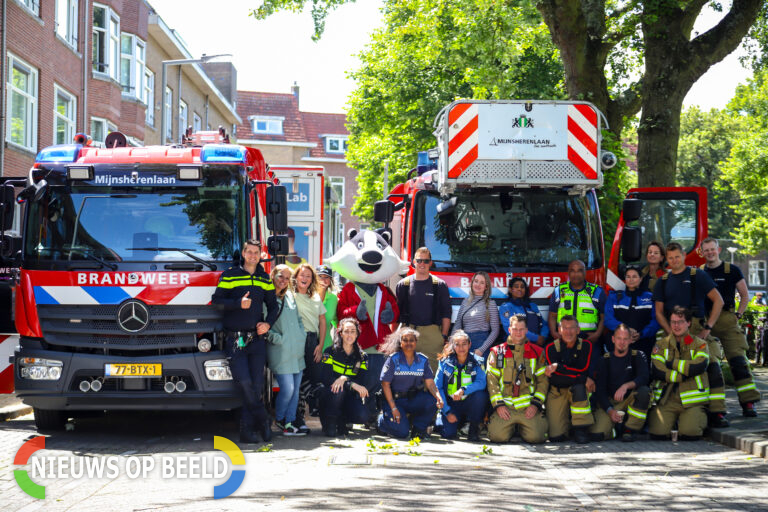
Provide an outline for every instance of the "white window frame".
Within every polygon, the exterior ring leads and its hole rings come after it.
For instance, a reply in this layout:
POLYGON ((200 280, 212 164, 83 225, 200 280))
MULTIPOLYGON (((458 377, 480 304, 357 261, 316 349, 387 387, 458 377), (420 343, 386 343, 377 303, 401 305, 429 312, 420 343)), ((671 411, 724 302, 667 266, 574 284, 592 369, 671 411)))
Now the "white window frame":
POLYGON ((766 287, 766 260, 753 260, 749 262, 749 287, 766 287))
POLYGON ((185 101, 180 99, 179 102, 179 111, 178 115, 179 127, 179 138, 181 138, 181 135, 184 134, 188 125, 188 117, 189 109, 188 105, 185 101))
POLYGON ((285 119, 283 116, 249 116, 249 120, 251 123, 251 131, 254 133, 264 134, 281 135, 283 134, 283 123, 285 119), (263 124, 263 128, 259 128, 259 123, 263 124))
POLYGON ((331 154, 346 154, 346 146, 348 142, 348 137, 340 136, 329 136, 331 135, 325 137, 325 152, 331 154), (339 149, 331 149, 331 142, 334 141, 338 143, 339 149))
POLYGON ((163 144, 168 141, 172 139, 173 125, 172 121, 173 107, 172 109, 173 101, 173 90, 167 85, 164 95, 165 107, 165 119, 166 133, 161 135, 166 138, 163 142, 163 144))
POLYGON ((53 144, 68 144, 73 141, 75 133, 77 117, 77 100, 76 96, 70 93, 57 84, 54 84, 54 117, 53 144), (60 96, 66 99, 67 104, 65 108, 67 112, 63 114, 58 110, 58 104, 60 96), (58 132, 58 127, 60 123, 64 125, 64 139, 61 141, 57 140, 58 132))
POLYGON ((31 13, 38 17, 40 16, 40 11, 39 13, 40 5, 40 0, 17 0, 17 3, 26 9, 31 13))
POLYGON ((7 61, 8 65, 7 86, 7 102, 6 141, 13 145, 35 152, 37 147, 37 133, 39 88, 38 69, 32 66, 9 52, 7 61), (26 103, 24 111, 24 119, 23 140, 19 141, 12 140, 12 115, 14 103, 14 94, 19 94, 26 103), (29 75, 29 90, 23 90, 14 86, 12 82, 13 70, 19 68, 29 75))
POLYGON ((78 0, 56 0, 55 15, 55 32, 72 47, 77 49, 78 37, 78 0))
POLYGON ((155 76, 153 72, 147 68, 145 69, 144 90, 142 96, 142 101, 147 105, 146 109, 145 120, 146 124, 150 126, 154 126, 155 104, 154 98, 155 76))
POLYGON ((331 186, 332 190, 337 190, 337 186, 341 188, 341 194, 336 193, 339 197, 339 207, 345 207, 345 194, 346 190, 345 183, 345 177, 341 176, 329 176, 328 181, 329 185, 331 186))
POLYGON ((123 96, 126 96, 142 100, 144 85, 144 78, 146 51, 146 43, 136 35, 122 32, 120 42, 121 43, 120 50, 121 54, 120 63, 120 79, 123 96), (125 63, 127 63, 128 82, 124 84, 123 69, 125 63), (123 46, 123 40, 127 40, 130 47, 129 54, 125 52, 123 46))
POLYGON ((92 115, 90 124, 91 130, 91 136, 93 141, 104 145, 105 140, 101 140, 95 138, 94 133, 93 127, 94 123, 101 124, 103 128, 104 138, 110 133, 117 130, 117 126, 111 122, 107 119, 98 117, 93 117, 92 115))
MULTIPOLYGON (((102 9, 105 11, 105 27, 97 27, 94 22, 92 29, 94 33, 99 32, 104 39, 104 62, 95 62, 92 57, 93 64, 92 65, 94 73, 112 78, 120 83, 120 59, 121 55, 120 40, 120 17, 108 6, 103 4, 93 3, 93 10, 102 9), (99 69, 101 64, 106 70, 99 69)), ((96 45, 93 46, 95 52, 96 45)))
POLYGON ((193 132, 198 132, 202 130, 202 118, 197 113, 193 111, 193 132))

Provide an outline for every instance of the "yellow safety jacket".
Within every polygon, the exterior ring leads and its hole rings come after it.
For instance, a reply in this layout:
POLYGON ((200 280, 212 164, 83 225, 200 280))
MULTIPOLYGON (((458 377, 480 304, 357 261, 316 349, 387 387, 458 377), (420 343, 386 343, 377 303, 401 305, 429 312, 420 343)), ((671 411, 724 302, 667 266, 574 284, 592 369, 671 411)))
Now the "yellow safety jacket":
POLYGON ((520 345, 513 345, 505 343, 492 348, 488 358, 486 371, 487 387, 492 405, 496 407, 504 405, 516 410, 524 409, 533 404, 541 409, 545 401, 549 385, 549 380, 545 373, 546 365, 544 361, 544 351, 536 345, 527 342, 520 345))
POLYGON ((571 289, 570 284, 567 282, 558 286, 559 298, 559 305, 557 313, 558 324, 564 316, 569 315, 575 316, 582 332, 587 331, 596 331, 600 320, 599 313, 592 300, 598 286, 591 283, 585 283, 585 287, 577 292, 575 292, 571 289))
POLYGON ((709 400, 709 384, 706 370, 709 363, 709 353, 706 341, 687 333, 684 337, 682 342, 678 342, 675 336, 671 334, 657 341, 651 356, 654 373, 654 381, 652 385, 655 402, 665 401, 664 396, 672 392, 674 385, 677 384, 682 405, 686 408, 696 405, 706 405, 709 400))

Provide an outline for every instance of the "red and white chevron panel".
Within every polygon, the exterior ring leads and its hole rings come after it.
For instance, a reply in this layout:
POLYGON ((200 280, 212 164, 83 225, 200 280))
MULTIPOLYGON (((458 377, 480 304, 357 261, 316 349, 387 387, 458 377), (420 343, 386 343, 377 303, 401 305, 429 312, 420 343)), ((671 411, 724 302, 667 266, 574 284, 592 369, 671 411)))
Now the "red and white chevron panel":
POLYGON ((6 394, 14 392, 14 367, 9 361, 9 357, 12 356, 19 341, 18 335, 14 334, 0 334, 0 394, 6 394))
POLYGON ((582 104, 568 106, 568 118, 567 122, 568 132, 568 159, 587 179, 597 179, 597 167, 598 163, 597 146, 598 135, 597 122, 597 114, 592 107, 582 104))
POLYGON ((453 106, 449 113, 448 144, 448 178, 458 178, 478 157, 478 104, 460 103, 453 106))

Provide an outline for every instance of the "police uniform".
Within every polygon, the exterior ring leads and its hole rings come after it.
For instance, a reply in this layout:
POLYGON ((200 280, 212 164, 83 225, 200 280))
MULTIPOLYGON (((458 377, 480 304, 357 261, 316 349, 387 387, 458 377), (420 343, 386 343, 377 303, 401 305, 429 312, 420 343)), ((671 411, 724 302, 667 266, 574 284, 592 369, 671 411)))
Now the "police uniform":
POLYGON ((649 375, 648 364, 643 351, 631 350, 624 357, 619 357, 612 353, 606 353, 598 363, 595 398, 599 407, 595 408, 595 423, 590 429, 591 433, 601 435, 603 439, 614 439, 617 434, 614 424, 609 414, 609 410, 623 411, 626 415, 624 426, 633 433, 641 430, 645 423, 650 401, 649 375), (635 387, 627 392, 621 401, 615 401, 614 396, 618 388, 628 382, 635 382, 635 387))
POLYGON ((223 324, 225 331, 225 351, 228 358, 233 379, 242 397, 243 403, 240 427, 241 439, 251 438, 254 431, 259 432, 266 442, 271 436, 270 423, 263 402, 264 370, 266 355, 265 338, 256 334, 257 323, 264 322, 273 325, 279 312, 274 287, 270 278, 258 264, 255 271, 252 275, 241 266, 231 267, 222 273, 212 299, 212 303, 223 307, 223 324), (246 292, 252 303, 248 309, 242 309, 241 301, 246 292), (266 305, 266 318, 264 311, 266 305))
POLYGON ((522 344, 511 344, 507 342, 492 348, 489 354, 487 365, 487 385, 491 403, 495 409, 505 405, 510 413, 510 420, 503 420, 496 411, 492 414, 488 428, 489 437, 492 442, 508 442, 516 425, 519 425, 520 433, 524 441, 531 443, 541 443, 547 438, 548 422, 542 411, 550 381, 545 374, 544 352, 542 348, 530 342, 522 344), (532 419, 525 416, 525 410, 533 404, 538 410, 532 419))
MULTIPOLYGON (((351 388, 353 383, 363 386, 366 373, 368 368, 367 355, 361 351, 357 354, 347 354, 342 347, 335 348, 331 346, 324 350, 322 363, 322 379, 323 387, 320 391, 320 420, 325 434, 331 436, 346 435, 346 424, 363 424, 367 422, 369 417, 369 412, 359 394, 351 388), (348 378, 339 394, 331 392, 331 386, 340 376, 348 378)), ((360 350, 355 346, 352 350, 360 350)))
MULTIPOLYGON (((580 329, 579 337, 584 338, 596 331, 599 325, 604 308, 605 296, 602 288, 592 283, 586 282, 581 290, 573 290, 569 281, 556 287, 550 299, 550 311, 556 311, 558 325, 564 316, 569 315, 573 316, 577 319, 580 329)), ((592 348, 596 350, 603 348, 596 346, 592 348)))
MULTIPOLYGON (((677 274, 667 273, 659 278, 654 289, 654 302, 663 302, 665 315, 668 319, 674 306, 679 306, 692 310, 693 318, 689 332, 695 336, 703 330, 704 322, 706 296, 711 290, 716 288, 715 284, 706 272, 699 271, 694 267, 687 267, 682 272, 677 274)), ((719 341, 711 334, 706 340, 708 344, 709 364, 707 369, 710 388, 708 408, 709 412, 716 414, 726 412, 725 397, 725 383, 719 361, 722 357, 722 351, 719 341)))
POLYGON ((390 405, 385 400, 378 422, 378 426, 381 431, 398 438, 407 438, 412 425, 415 435, 425 435, 427 429, 434 420, 437 408, 435 399, 425 388, 424 379, 433 379, 434 375, 429 364, 428 358, 420 352, 415 353, 413 362, 409 365, 406 357, 399 351, 388 357, 383 366, 380 381, 389 382, 396 408, 401 412, 400 423, 395 422, 390 405))
POLYGON ((760 400, 760 394, 755 385, 746 355, 748 344, 735 313, 735 302, 736 284, 744 279, 743 275, 739 267, 726 262, 722 262, 717 268, 701 267, 713 280, 723 298, 724 304, 722 311, 716 323, 712 327, 711 334, 720 340, 733 375, 740 403, 756 402, 760 400))
POLYGON ((688 332, 680 343, 673 334, 660 339, 654 348, 652 358, 652 369, 654 377, 652 384, 652 391, 655 404, 648 415, 649 433, 656 436, 668 436, 677 420, 680 435, 691 437, 698 437, 702 435, 707 423, 706 407, 709 401, 710 390, 707 372, 709 361, 708 343, 688 332))
POLYGON ((442 428, 441 436, 448 439, 455 438, 459 427, 465 422, 470 422, 469 440, 477 440, 479 433, 479 427, 483 420, 488 402, 488 393, 486 389, 486 373, 479 358, 470 351, 464 364, 460 364, 455 353, 440 360, 437 373, 435 379, 435 383, 444 405, 438 416, 436 424, 442 428), (455 400, 451 397, 461 389, 464 393, 461 400, 455 400), (446 417, 449 413, 457 416, 457 421, 453 423, 449 422, 446 417))
POLYGON ((545 364, 559 363, 556 369, 549 377, 549 390, 546 400, 546 415, 549 425, 549 436, 550 440, 562 439, 568 432, 571 426, 584 429, 592 425, 594 421, 589 398, 589 394, 586 389, 586 379, 592 375, 591 361, 592 355, 592 346, 589 341, 580 339, 575 342, 574 347, 569 349, 565 343, 560 340, 556 340, 545 347, 545 364))

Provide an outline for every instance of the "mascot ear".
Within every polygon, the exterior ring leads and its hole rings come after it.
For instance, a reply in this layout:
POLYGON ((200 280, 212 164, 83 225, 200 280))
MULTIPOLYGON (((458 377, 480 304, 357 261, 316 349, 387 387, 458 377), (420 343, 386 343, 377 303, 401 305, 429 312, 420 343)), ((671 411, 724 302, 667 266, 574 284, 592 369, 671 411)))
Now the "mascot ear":
POLYGON ((380 228, 376 230, 380 236, 385 239, 387 243, 391 245, 392 238, 390 230, 386 228, 380 228))
POLYGON ((349 230, 347 234, 349 240, 356 236, 358 232, 356 229, 353 228, 349 230))

